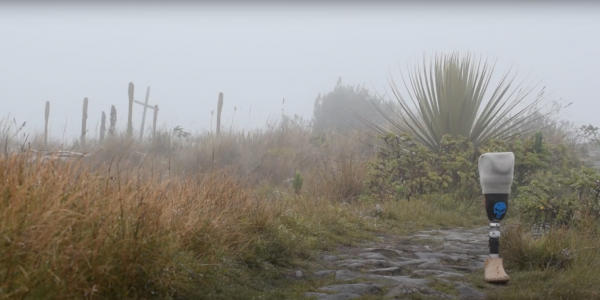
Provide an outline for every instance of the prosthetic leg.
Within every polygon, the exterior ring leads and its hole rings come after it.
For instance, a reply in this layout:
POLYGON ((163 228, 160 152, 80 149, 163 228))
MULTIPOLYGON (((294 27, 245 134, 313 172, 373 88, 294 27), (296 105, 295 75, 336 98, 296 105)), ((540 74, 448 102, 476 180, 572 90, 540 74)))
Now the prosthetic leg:
POLYGON ((510 278, 506 273, 504 269, 502 260, 499 256, 500 222, 505 216, 508 206, 508 197, 510 193, 514 170, 514 154, 511 152, 494 152, 492 153, 486 153, 480 156, 478 164, 481 185, 483 192, 487 216, 490 222, 489 243, 490 253, 490 257, 485 260, 484 265, 484 278, 486 282, 495 283, 503 283, 508 282, 510 278))

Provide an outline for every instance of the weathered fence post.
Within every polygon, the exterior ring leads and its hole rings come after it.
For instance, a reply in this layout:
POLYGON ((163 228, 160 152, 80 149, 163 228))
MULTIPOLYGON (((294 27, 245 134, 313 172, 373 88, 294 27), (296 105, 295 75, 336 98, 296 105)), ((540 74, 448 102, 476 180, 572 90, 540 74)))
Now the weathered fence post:
POLYGON ((148 109, 152 109, 154 110, 153 131, 153 138, 154 138, 156 131, 156 126, 158 109, 158 105, 156 105, 152 106, 148 104, 150 89, 148 86, 147 90, 145 102, 137 101, 139 100, 134 100, 134 103, 144 106, 142 122, 142 127, 140 133, 140 141, 142 140, 145 123, 146 111, 148 109))
POLYGON ((114 137, 116 133, 116 127, 117 113, 116 109, 114 105, 111 105, 110 122, 109 132, 109 136, 114 137))
POLYGON ((218 137, 220 135, 221 123, 221 116, 223 104, 223 92, 219 93, 218 103, 217 112, 217 124, 216 133, 218 137))
POLYGON ((134 85, 131 81, 128 88, 129 106, 128 118, 127 133, 127 138, 131 138, 133 133, 132 116, 133 105, 134 97, 134 85))
POLYGON ((158 113, 159 110, 158 105, 155 105, 154 108, 153 126, 153 138, 157 137, 156 136, 156 129, 158 113))
POLYGON ((88 104, 88 99, 87 96, 84 100, 83 106, 82 123, 81 139, 81 144, 82 148, 85 148, 86 144, 86 130, 87 132, 86 125, 87 116, 88 104))
POLYGON ((145 123, 146 113, 148 105, 150 91, 150 87, 148 85, 147 89, 144 106, 142 118, 142 122, 140 132, 140 142, 143 138, 144 129, 145 123))
POLYGON ((106 116, 104 111, 103 110, 101 117, 100 137, 100 142, 101 144, 104 140, 106 131, 106 116))
POLYGON ((45 120, 44 139, 44 146, 47 147, 48 147, 48 126, 49 120, 50 106, 50 102, 48 101, 46 101, 45 110, 45 120))

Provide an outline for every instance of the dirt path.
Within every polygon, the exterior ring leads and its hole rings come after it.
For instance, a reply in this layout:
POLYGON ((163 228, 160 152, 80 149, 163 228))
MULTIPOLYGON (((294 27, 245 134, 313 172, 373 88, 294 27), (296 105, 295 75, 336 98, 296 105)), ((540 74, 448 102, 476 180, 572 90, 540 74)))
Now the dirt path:
POLYGON ((366 295, 385 295, 384 298, 395 299, 484 299, 487 295, 470 285, 469 274, 481 274, 481 281, 483 285, 483 263, 485 258, 489 256, 488 243, 488 226, 469 230, 465 229, 424 231, 408 236, 382 236, 380 241, 367 244, 362 247, 339 247, 335 253, 322 254, 319 264, 320 270, 314 272, 314 276, 321 277, 332 276, 339 283, 322 287, 306 293, 307 299, 332 300, 354 299, 366 295))

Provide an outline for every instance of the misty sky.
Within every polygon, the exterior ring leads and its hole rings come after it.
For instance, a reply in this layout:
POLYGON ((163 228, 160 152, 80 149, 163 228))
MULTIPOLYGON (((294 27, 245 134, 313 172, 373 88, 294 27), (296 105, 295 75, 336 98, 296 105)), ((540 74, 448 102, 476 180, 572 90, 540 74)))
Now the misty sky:
MULTIPOLYGON (((600 33, 600 6, 543 6, 541 5, 498 7, 458 4, 454 7, 435 5, 419 7, 380 4, 367 6, 314 5, 279 6, 260 3, 253 6, 190 6, 181 4, 169 6, 120 5, 86 6, 65 5, 45 6, 0 4, 0 117, 12 116, 19 122, 27 121, 29 130, 43 130, 44 102, 51 101, 50 129, 53 137, 61 139, 65 128, 68 139, 77 136, 81 127, 82 98, 89 97, 89 127, 95 135, 102 110, 108 114, 113 103, 119 112, 119 127, 126 127, 127 87, 130 81, 136 85, 135 99, 143 100, 147 86, 151 86, 150 103, 160 105, 159 123, 172 127, 179 125, 194 133, 211 127, 211 110, 215 110, 219 91, 225 94, 224 124, 229 125, 233 119, 236 128, 264 126, 268 117, 279 118, 285 97, 285 112, 310 118, 316 96, 331 91, 339 77, 347 84, 362 84, 380 93, 386 93, 388 73, 398 80, 408 63, 420 62, 424 53, 430 54, 436 51, 471 51, 497 60, 497 71, 501 73, 512 62, 523 80, 527 74, 546 86, 552 98, 576 102, 565 113, 566 117, 580 124, 591 123, 600 127, 599 111, 600 33), (238 112, 233 116, 234 105, 238 112)), ((137 129, 141 121, 141 106, 135 105, 134 124, 137 129)), ((152 124, 150 111, 146 123, 152 124)))

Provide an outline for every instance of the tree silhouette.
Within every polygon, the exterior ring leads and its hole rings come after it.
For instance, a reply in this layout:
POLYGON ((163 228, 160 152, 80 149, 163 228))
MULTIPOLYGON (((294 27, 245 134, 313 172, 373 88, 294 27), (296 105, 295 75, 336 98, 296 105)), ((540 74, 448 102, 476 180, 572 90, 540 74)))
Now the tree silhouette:
POLYGON ((380 114, 376 106, 380 109, 389 109, 386 105, 386 101, 382 98, 369 92, 370 91, 363 86, 358 85, 354 86, 341 84, 343 83, 340 77, 336 85, 332 91, 324 95, 319 94, 315 101, 314 106, 312 125, 314 131, 319 132, 332 129, 336 130, 345 131, 357 128, 364 128, 365 124, 359 120, 363 118, 375 123, 381 123, 385 122, 385 118, 380 114), (360 118, 356 118, 358 114, 360 118))

